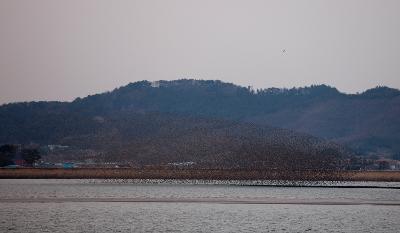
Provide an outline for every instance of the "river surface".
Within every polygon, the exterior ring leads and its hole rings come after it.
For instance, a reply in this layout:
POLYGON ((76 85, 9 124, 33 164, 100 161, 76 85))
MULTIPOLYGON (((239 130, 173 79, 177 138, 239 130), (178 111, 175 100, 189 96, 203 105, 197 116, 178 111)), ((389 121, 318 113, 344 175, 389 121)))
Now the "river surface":
POLYGON ((104 180, 0 180, 0 232, 400 232, 400 191, 398 183, 348 183, 342 187, 288 187, 251 185, 245 182, 238 182, 233 185, 219 182, 202 182, 184 181, 178 182, 104 180))

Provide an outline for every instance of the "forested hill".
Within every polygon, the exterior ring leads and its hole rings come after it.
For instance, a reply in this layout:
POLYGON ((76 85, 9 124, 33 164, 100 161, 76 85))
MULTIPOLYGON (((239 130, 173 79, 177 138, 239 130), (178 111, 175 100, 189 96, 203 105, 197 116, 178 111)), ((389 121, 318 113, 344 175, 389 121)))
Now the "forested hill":
POLYGON ((145 81, 133 83, 110 92, 79 98, 70 103, 47 102, 7 104, 0 107, 0 141, 5 142, 11 141, 38 140, 46 141, 50 138, 60 138, 65 135, 66 130, 70 135, 77 131, 90 133, 95 124, 120 115, 126 117, 127 112, 136 114, 163 113, 176 114, 183 117, 198 117, 218 119, 224 119, 229 121, 253 123, 257 125, 266 125, 289 129, 342 143, 349 146, 362 154, 373 153, 395 153, 400 151, 400 91, 386 87, 378 87, 359 94, 344 94, 331 87, 323 85, 302 88, 284 89, 273 88, 260 90, 256 90, 218 81, 179 80, 151 82, 145 81), (52 129, 48 124, 63 125, 69 125, 62 133, 52 129), (71 124, 77 121, 83 124, 71 124))
POLYGON ((75 100, 72 105, 76 111, 103 113, 117 109, 130 109, 140 112, 162 112, 181 113, 230 119, 290 129, 342 143, 351 147, 362 154, 374 152, 380 154, 400 152, 400 90, 384 87, 379 87, 371 89, 359 94, 347 94, 341 93, 336 89, 325 85, 321 85, 302 88, 284 89, 272 88, 260 90, 256 90, 218 81, 178 80, 179 81, 139 82, 133 83, 110 92, 75 100))

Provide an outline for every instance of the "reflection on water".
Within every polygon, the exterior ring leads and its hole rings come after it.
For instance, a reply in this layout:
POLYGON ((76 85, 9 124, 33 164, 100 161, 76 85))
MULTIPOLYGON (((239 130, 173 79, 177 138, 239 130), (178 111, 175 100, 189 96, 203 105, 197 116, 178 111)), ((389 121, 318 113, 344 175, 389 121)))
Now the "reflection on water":
POLYGON ((257 186, 167 184, 147 184, 112 182, 81 180, 0 180, 0 232, 165 232, 169 231, 174 232, 280 232, 399 232, 400 205, 366 205, 361 203, 366 202, 374 203, 389 202, 400 204, 400 189, 350 188, 263 187, 257 186), (223 200, 278 200, 289 203, 298 200, 302 204, 268 204, 224 203, 223 200), (165 202, 161 201, 151 202, 123 202, 124 198, 131 200, 166 199, 179 201, 165 202), (222 201, 213 203, 203 202, 178 202, 187 199, 200 200, 218 199, 222 201), (27 203, 23 200, 40 200, 49 199, 57 201, 27 203), (319 199, 320 203, 329 202, 337 204, 306 204, 319 199), (121 197, 122 202, 106 201, 121 197), (355 205, 340 205, 344 201, 355 205), (78 203, 64 198, 84 201, 78 203))

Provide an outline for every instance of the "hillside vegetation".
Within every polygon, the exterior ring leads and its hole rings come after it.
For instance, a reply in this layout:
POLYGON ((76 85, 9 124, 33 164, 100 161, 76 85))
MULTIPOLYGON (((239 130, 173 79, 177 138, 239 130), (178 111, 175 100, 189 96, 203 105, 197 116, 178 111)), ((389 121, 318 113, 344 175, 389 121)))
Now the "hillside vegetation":
POLYGON ((177 81, 161 81, 152 83, 145 81, 133 83, 110 92, 75 100, 71 105, 75 111, 95 112, 101 115, 113 110, 127 109, 139 112, 165 112, 227 119, 253 123, 289 129, 334 141, 350 147, 363 155, 370 153, 383 154, 395 154, 400 152, 400 90, 384 87, 378 87, 359 94, 344 94, 331 87, 323 85, 302 88, 284 89, 271 88, 269 89, 255 90, 217 81, 179 80, 177 81))

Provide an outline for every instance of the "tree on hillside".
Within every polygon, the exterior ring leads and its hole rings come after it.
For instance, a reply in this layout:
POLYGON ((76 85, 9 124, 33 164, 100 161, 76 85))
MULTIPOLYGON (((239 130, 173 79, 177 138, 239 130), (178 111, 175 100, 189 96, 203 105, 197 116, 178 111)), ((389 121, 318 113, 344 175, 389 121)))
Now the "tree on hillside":
POLYGON ((13 164, 13 159, 15 156, 17 148, 15 145, 5 144, 7 145, 4 145, 0 146, 0 167, 8 166, 13 164))
POLYGON ((37 149, 33 149, 28 148, 21 150, 21 155, 24 160, 25 160, 28 165, 33 165, 33 163, 34 163, 41 158, 39 151, 37 149))

